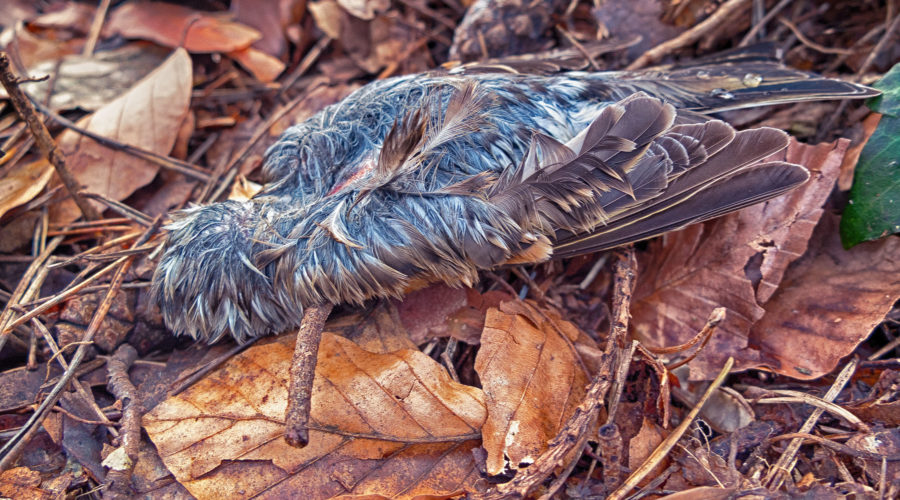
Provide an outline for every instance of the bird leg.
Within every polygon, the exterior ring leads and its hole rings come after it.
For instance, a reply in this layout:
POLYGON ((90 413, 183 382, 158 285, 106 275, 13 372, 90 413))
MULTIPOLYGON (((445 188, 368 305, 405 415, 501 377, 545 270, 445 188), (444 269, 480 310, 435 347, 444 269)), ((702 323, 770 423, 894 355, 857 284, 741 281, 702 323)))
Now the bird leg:
POLYGON ((314 307, 310 307, 305 310, 297 336, 290 372, 290 379, 285 422, 285 439, 292 446, 300 448, 305 447, 309 441, 309 431, 308 427, 310 416, 312 391, 319 344, 326 320, 334 306, 329 303, 314 307))

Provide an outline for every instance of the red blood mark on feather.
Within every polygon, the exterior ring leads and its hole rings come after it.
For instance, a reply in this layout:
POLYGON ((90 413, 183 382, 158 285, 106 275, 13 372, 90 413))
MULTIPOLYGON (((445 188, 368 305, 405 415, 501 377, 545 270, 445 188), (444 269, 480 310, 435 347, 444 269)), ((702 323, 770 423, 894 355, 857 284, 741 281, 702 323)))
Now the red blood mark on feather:
POLYGON ((345 180, 337 185, 330 191, 328 192, 328 196, 338 193, 346 187, 369 175, 369 174, 375 167, 375 160, 371 157, 366 157, 355 172, 345 180))

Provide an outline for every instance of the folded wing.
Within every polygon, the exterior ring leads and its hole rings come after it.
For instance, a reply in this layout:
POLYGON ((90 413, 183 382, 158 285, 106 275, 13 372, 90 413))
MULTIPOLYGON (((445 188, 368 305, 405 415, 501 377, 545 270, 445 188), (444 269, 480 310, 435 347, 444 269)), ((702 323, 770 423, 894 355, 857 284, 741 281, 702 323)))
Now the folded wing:
POLYGON ((776 129, 762 128, 736 132, 730 125, 718 120, 680 125, 674 106, 640 92, 605 108, 586 130, 565 144, 539 133, 534 136, 528 153, 522 162, 504 172, 488 191, 489 200, 521 225, 526 233, 546 235, 553 244, 553 257, 568 257, 613 247, 659 235, 664 232, 718 216, 779 195, 807 181, 809 173, 802 166, 781 162, 761 162, 765 158, 787 146, 788 135, 776 129))

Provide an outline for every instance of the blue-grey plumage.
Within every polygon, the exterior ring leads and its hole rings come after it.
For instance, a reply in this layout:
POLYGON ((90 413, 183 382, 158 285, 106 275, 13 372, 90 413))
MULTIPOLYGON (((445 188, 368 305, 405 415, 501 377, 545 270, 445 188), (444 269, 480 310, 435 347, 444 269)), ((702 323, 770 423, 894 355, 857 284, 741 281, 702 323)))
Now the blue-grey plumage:
POLYGON ((788 144, 784 133, 767 128, 737 133, 727 124, 697 114, 742 106, 832 97, 864 97, 872 94, 869 89, 783 68, 775 63, 750 62, 739 66, 711 66, 661 73, 566 73, 550 76, 468 71, 412 75, 374 82, 285 132, 268 152, 263 169, 265 189, 249 202, 228 201, 182 211, 169 227, 168 246, 154 277, 154 291, 170 329, 212 342, 229 333, 239 341, 298 326, 305 307, 326 303, 360 303, 375 297, 399 296, 416 281, 472 285, 481 271, 512 262, 537 262, 554 256, 568 256, 638 240, 774 196, 806 180, 803 168, 781 163, 758 164, 761 159, 788 144))

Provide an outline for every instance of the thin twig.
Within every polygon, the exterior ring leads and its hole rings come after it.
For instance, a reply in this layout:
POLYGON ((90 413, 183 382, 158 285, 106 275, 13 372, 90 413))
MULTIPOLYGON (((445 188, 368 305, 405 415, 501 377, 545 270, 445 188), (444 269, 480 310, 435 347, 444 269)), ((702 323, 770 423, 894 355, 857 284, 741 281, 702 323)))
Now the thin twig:
POLYGON ((66 266, 83 259, 88 256, 119 245, 136 238, 140 236, 141 232, 135 232, 123 235, 88 249, 64 260, 52 263, 48 266, 52 269, 66 266))
POLYGON ((317 41, 315 45, 311 48, 300 62, 296 69, 283 79, 281 88, 276 96, 278 100, 282 99, 286 91, 292 87, 301 76, 307 72, 332 41, 331 37, 324 37, 317 41))
MULTIPOLYGON (((72 380, 73 387, 78 395, 86 405, 92 409, 97 417, 100 424, 107 426, 109 431, 114 435, 118 434, 112 423, 106 416, 100 408, 96 401, 80 381, 76 379, 72 380)), ((56 360, 64 372, 69 369, 69 364, 61 354, 58 346, 55 340, 45 325, 38 318, 33 318, 32 323, 34 327, 40 334, 46 343, 53 355, 49 361, 56 360)), ((48 375, 49 373, 49 364, 48 366, 48 375)))
POLYGON ((570 43, 576 48, 588 62, 592 70, 597 71, 601 69, 589 52, 584 48, 582 44, 578 42, 570 32, 559 25, 557 29, 567 40, 570 43))
POLYGON ((751 28, 738 45, 738 47, 743 47, 747 45, 752 41, 754 36, 761 30, 776 16, 794 0, 782 0, 777 4, 751 28))
POLYGON ((832 402, 826 401, 813 395, 798 391, 777 389, 772 392, 784 397, 769 397, 757 400, 756 403, 802 403, 821 408, 838 417, 843 419, 856 428, 862 433, 867 433, 871 432, 871 428, 858 417, 848 410, 839 405, 832 402))
POLYGON ((608 500, 621 500, 647 476, 667 455, 691 425, 713 393, 721 386, 734 364, 734 358, 729 358, 716 378, 710 385, 698 402, 686 416, 679 426, 660 443, 648 459, 644 461, 638 469, 634 471, 618 489, 608 496, 608 500))
POLYGON ((97 193, 86 192, 82 194, 88 198, 99 202, 125 218, 147 228, 153 222, 153 218, 137 209, 119 201, 111 199, 101 194, 97 193))
MULTIPOLYGON (((603 468, 603 483, 606 491, 611 491, 620 484, 622 473, 625 469, 624 460, 624 441, 620 430, 616 424, 612 423, 608 423, 600 427, 597 434, 597 452, 599 460, 603 468)), ((611 418, 606 421, 611 422, 611 418)))
POLYGON ((611 323, 611 331, 606 350, 607 354, 613 354, 615 350, 624 348, 628 334, 628 327, 630 316, 630 306, 633 294, 637 271, 637 263, 633 246, 629 246, 622 250, 615 267, 615 293, 613 300, 611 323))
POLYGON ((635 340, 631 342, 630 349, 623 349, 616 352, 621 355, 621 359, 616 359, 615 363, 616 367, 616 373, 612 390, 608 405, 608 413, 606 425, 610 425, 614 422, 622 392, 623 392, 633 356, 639 343, 635 340))
POLYGON ((803 45, 822 53, 840 55, 848 55, 854 52, 850 49, 830 48, 821 45, 807 38, 799 28, 799 27, 784 17, 779 17, 778 21, 790 29, 791 31, 803 45))
MULTIPOLYGON (((41 423, 62 395, 64 389, 76 374, 79 365, 86 355, 95 335, 99 329, 112 304, 114 297, 118 290, 133 262, 134 257, 127 257, 118 268, 111 281, 111 285, 104 298, 98 306, 86 330, 78 348, 69 363, 69 367, 48 395, 19 432, 0 449, 0 470, 7 470, 13 465, 19 454, 30 439, 39 428, 41 423)), ((139 246, 150 238, 158 226, 159 217, 156 224, 147 230, 137 242, 139 246)))
MULTIPOLYGON (((876 46, 869 54, 856 73, 857 80, 859 80, 869 69, 874 62, 876 57, 883 51, 900 26, 900 14, 895 16, 876 46)), ((819 131, 816 137, 816 141, 822 141, 825 137, 833 128, 839 116, 841 116, 848 105, 849 100, 845 100, 840 102, 837 108, 819 127, 819 131)))
POLYGON ((122 434, 121 439, 121 447, 128 459, 118 467, 111 468, 106 478, 107 489, 104 493, 103 499, 119 499, 132 498, 134 494, 131 487, 131 478, 134 467, 138 459, 141 437, 141 428, 142 416, 144 411, 140 395, 128 376, 128 372, 137 357, 137 351, 131 346, 123 343, 109 359, 107 363, 108 375, 108 382, 107 386, 112 394, 123 403, 122 416, 120 420, 122 434))
POLYGON ((630 70, 636 70, 657 62, 667 55, 677 50, 697 42, 711 31, 717 28, 729 15, 745 7, 750 0, 730 0, 718 7, 714 13, 696 26, 674 38, 662 43, 647 51, 625 69, 630 70))
POLYGON ((671 371, 690 362, 698 356, 709 342, 718 325, 725 319, 726 313, 726 308, 720 307, 713 310, 708 319, 704 327, 695 337, 695 339, 702 339, 702 341, 697 349, 693 351, 690 355, 685 358, 670 365, 666 366, 667 370, 671 371))
MULTIPOLYGON (((776 463, 771 466, 762 482, 764 486, 772 491, 779 489, 785 478, 794 467, 799 449, 803 443, 803 439, 798 438, 791 441, 776 463)), ((834 401, 855 373, 858 363, 858 359, 854 358, 844 367, 827 393, 821 399, 830 402, 834 401)), ((798 432, 807 434, 811 432, 818 420, 825 412, 824 408, 815 407, 798 432)))
POLYGON ((112 271, 132 257, 123 257, 106 266, 96 273, 82 282, 56 295, 51 299, 13 321, 8 325, 0 329, 0 339, 12 329, 27 322, 66 300, 69 297, 79 292, 89 284, 112 271))
POLYGON ((111 2, 110 0, 101 0, 99 5, 96 11, 89 30, 82 53, 85 56, 91 56, 95 50, 96 44, 99 38, 102 27, 111 2))
POLYGON ((34 279, 39 272, 44 269, 44 277, 49 269, 44 265, 63 240, 63 236, 58 236, 49 242, 42 253, 34 259, 20 280, 10 297, 3 311, 0 315, 0 351, 2 351, 9 335, 16 326, 9 326, 15 313, 15 308, 22 302, 30 301, 32 296, 38 291, 43 283, 43 279, 34 279))
POLYGON ((147 161, 164 169, 171 170, 200 181, 208 181, 211 176, 199 167, 186 162, 108 138, 81 127, 50 109, 28 96, 32 104, 46 116, 58 124, 93 140, 104 146, 114 150, 123 152, 130 155, 147 161))
POLYGON ((846 454, 854 457, 866 460, 875 461, 885 460, 889 462, 896 462, 900 461, 900 454, 885 455, 856 449, 840 443, 816 435, 800 432, 777 436, 767 439, 768 442, 772 442, 789 439, 793 440, 810 441, 820 444, 840 453, 846 454))
POLYGON ((93 220, 100 218, 99 211, 84 199, 80 194, 82 186, 66 165, 64 156, 59 151, 49 132, 38 114, 31 100, 19 87, 18 80, 10 68, 10 63, 7 53, 0 51, 0 82, 6 90, 10 100, 17 112, 27 124, 41 152, 55 168, 58 175, 72 198, 86 219, 93 220))
POLYGON ((324 325, 333 307, 329 302, 316 307, 310 307, 304 313, 297 336, 290 372, 290 381, 285 421, 285 438, 290 445, 297 447, 305 447, 309 442, 309 427, 312 391, 319 346, 324 325))
POLYGON ((900 15, 895 15, 892 22, 890 24, 876 46, 869 54, 864 62, 860 67, 856 74, 859 77, 865 74, 873 64, 875 59, 881 54, 895 34, 900 26, 900 15))

